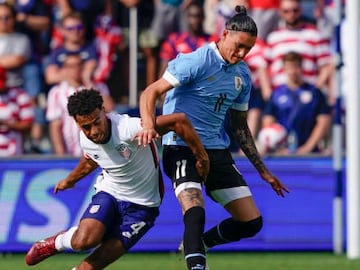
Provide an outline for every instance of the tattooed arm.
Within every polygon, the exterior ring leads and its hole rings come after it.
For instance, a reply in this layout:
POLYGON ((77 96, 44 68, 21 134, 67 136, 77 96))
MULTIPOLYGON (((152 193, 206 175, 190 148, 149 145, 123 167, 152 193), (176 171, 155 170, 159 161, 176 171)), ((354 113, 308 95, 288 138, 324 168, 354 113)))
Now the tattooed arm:
POLYGON ((229 109, 230 125, 230 130, 233 134, 240 146, 240 147, 249 160, 254 166, 262 178, 270 184, 275 192, 280 196, 284 197, 284 191, 289 192, 286 186, 283 185, 280 180, 269 171, 262 159, 256 147, 254 140, 250 131, 247 124, 247 111, 240 111, 229 109))

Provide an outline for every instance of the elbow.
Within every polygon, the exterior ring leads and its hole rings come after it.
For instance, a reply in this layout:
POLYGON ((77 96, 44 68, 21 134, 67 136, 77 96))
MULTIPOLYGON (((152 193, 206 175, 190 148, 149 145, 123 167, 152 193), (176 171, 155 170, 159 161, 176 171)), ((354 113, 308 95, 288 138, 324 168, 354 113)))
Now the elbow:
POLYGON ((183 126, 183 125, 187 125, 191 122, 190 121, 186 115, 185 113, 180 112, 178 113, 174 113, 175 121, 176 124, 179 124, 183 126))
POLYGON ((185 128, 190 126, 190 122, 185 113, 175 113, 173 114, 174 118, 174 122, 173 127, 174 131, 180 135, 184 129, 185 128))

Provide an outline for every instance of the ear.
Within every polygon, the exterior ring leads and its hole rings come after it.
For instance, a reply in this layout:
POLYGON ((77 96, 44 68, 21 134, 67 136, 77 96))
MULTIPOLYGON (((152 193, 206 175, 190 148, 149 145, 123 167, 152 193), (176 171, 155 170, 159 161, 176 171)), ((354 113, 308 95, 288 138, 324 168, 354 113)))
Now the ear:
POLYGON ((222 39, 226 37, 230 32, 229 30, 225 29, 224 29, 221 36, 222 39))

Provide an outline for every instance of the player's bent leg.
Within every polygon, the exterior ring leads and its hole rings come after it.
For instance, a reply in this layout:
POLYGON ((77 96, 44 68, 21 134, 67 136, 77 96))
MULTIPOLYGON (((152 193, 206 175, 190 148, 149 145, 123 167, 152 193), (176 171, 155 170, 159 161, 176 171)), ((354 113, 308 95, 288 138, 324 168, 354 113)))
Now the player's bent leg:
POLYGON ((84 260, 80 265, 75 268, 77 270, 98 270, 103 269, 107 266, 115 261, 123 255, 126 251, 120 239, 114 238, 110 238, 106 240, 86 258, 84 260))
POLYGON ((260 216, 252 220, 244 222, 235 220, 231 218, 224 220, 209 230, 204 234, 204 241, 207 247, 211 247, 222 244, 229 243, 241 240, 241 239, 255 236, 262 228, 262 217, 260 216))
POLYGON ((230 213, 232 217, 228 219, 224 220, 209 230, 204 234, 204 242, 207 247, 212 247, 216 245, 238 241, 244 238, 248 238, 254 236, 261 230, 263 223, 261 215, 251 195, 247 197, 236 199, 226 203, 224 207, 230 213))
POLYGON ((180 185, 175 191, 182 208, 184 214, 183 219, 185 229, 184 230, 183 240, 184 254, 185 259, 189 270, 194 269, 205 269, 206 259, 205 251, 202 239, 205 223, 205 211, 203 207, 204 203, 200 184, 196 183, 184 183, 180 185), (184 189, 184 184, 188 186, 184 189), (192 187, 191 184, 196 186, 192 187))

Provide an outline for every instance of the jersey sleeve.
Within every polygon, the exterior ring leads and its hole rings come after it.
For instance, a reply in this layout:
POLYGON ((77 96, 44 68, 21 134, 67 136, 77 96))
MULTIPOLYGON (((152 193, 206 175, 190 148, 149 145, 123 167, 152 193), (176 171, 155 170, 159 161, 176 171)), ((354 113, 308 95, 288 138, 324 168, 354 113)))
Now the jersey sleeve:
MULTIPOLYGON (((169 78, 171 73, 171 76, 177 80, 179 85, 187 84, 188 83, 196 79, 201 73, 201 68, 204 64, 205 60, 201 54, 201 50, 198 50, 191 53, 185 54, 181 54, 183 53, 178 54, 176 58, 169 62, 168 66, 166 70, 167 75, 165 75, 165 79, 169 78)), ((174 80, 169 82, 175 86, 179 86, 173 84, 174 80)))
POLYGON ((125 114, 109 113, 108 116, 116 126, 117 131, 116 132, 118 135, 119 140, 124 141, 129 141, 142 129, 141 120, 139 117, 130 117, 129 115, 125 114))
POLYGON ((231 109, 237 110, 240 111, 247 111, 251 92, 252 88, 251 74, 248 66, 243 62, 244 63, 240 66, 240 70, 239 72, 240 76, 238 77, 239 83, 240 85, 241 83, 241 90, 239 94, 232 104, 231 109))
POLYGON ((128 117, 128 130, 130 137, 131 138, 136 135, 136 133, 140 131, 142 129, 141 120, 140 118, 136 117, 128 117))

